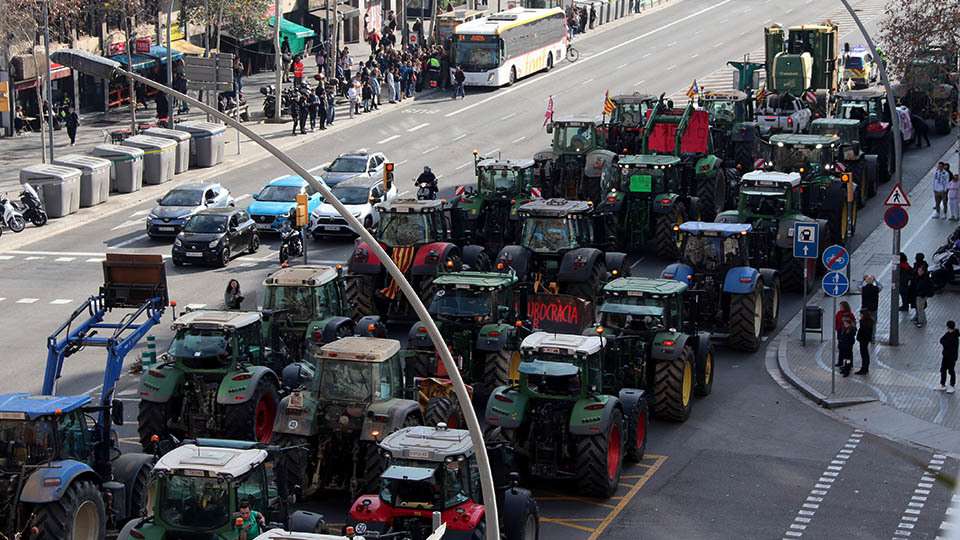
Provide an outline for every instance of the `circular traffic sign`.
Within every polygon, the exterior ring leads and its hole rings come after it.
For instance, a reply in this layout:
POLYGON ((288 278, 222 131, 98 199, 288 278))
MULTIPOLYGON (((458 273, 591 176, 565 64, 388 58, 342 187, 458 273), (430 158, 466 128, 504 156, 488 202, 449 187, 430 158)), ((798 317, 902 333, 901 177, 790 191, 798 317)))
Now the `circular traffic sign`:
POLYGON ((825 249, 821 259, 828 271, 838 271, 844 269, 848 263, 849 259, 848 253, 844 247, 839 245, 831 245, 825 249))
POLYGON ((908 222, 908 214, 904 208, 899 206, 891 207, 886 210, 884 217, 885 224, 892 229, 897 230, 904 228, 908 222))
POLYGON ((849 280, 845 274, 837 271, 833 271, 826 274, 822 281, 822 287, 825 294, 835 297, 845 295, 849 288, 849 280))

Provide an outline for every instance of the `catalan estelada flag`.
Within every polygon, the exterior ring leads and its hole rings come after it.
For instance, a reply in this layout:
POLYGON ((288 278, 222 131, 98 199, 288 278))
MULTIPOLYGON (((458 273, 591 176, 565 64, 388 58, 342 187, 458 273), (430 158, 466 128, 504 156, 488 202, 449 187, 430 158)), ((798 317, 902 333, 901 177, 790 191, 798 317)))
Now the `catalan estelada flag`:
POLYGON ((768 93, 765 87, 765 82, 761 87, 757 94, 755 98, 757 102, 761 102, 763 99, 768 93))
POLYGON ((694 80, 690 88, 686 93, 686 95, 689 99, 693 99, 696 95, 700 93, 700 90, 697 84, 696 80, 694 80))
MULTIPOLYGON (((415 246, 402 246, 394 248, 391 258, 401 272, 405 274, 412 264, 414 258, 415 246)), ((391 280, 390 284, 385 288, 380 291, 384 296, 391 300, 395 299, 400 286, 395 280, 391 280)))
POLYGON ((609 94, 608 89, 605 94, 603 113, 605 115, 611 114, 616 108, 616 104, 611 100, 609 94))

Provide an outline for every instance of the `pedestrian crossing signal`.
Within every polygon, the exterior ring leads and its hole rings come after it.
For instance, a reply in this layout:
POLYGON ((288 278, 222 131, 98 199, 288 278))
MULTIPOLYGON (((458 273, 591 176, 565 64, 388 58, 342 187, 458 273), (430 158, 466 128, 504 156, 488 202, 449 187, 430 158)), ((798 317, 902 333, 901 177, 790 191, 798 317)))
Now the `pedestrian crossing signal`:
POLYGON ((306 226, 308 223, 308 196, 304 193, 299 193, 296 198, 297 205, 296 208, 296 226, 306 226))
POLYGON ((386 162, 384 166, 384 192, 388 192, 394 181, 394 163, 390 162, 386 162))

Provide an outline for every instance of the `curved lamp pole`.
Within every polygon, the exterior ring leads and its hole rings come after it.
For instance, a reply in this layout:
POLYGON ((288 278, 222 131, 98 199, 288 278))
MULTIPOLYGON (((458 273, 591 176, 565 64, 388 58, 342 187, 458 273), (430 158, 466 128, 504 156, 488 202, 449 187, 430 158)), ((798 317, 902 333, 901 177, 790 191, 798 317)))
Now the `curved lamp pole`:
POLYGON ((324 199, 333 205, 340 214, 385 265, 387 270, 415 311, 431 338, 452 382, 475 448, 481 475, 481 486, 485 512, 487 540, 496 540, 500 539, 498 513, 491 470, 479 423, 461 376, 441 333, 414 289, 379 243, 328 189, 326 185, 316 180, 313 175, 297 162, 244 125, 216 110, 190 97, 142 76, 123 70, 117 62, 79 50, 62 48, 51 55, 53 61, 91 76, 109 79, 115 75, 122 75, 164 92, 201 109, 244 134, 281 161, 323 195, 324 199))

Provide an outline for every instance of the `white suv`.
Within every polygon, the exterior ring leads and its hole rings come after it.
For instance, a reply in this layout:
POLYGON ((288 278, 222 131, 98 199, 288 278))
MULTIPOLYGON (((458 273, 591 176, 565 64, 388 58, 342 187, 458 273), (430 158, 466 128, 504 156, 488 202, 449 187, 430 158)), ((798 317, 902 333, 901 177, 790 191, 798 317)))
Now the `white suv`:
MULTIPOLYGON (((356 177, 341 182, 331 188, 332 192, 363 225, 366 229, 373 229, 379 223, 379 212, 375 210, 375 205, 380 202, 393 199, 398 195, 395 181, 385 193, 382 178, 356 177)), ((318 239, 335 236, 348 237, 357 236, 358 233, 353 230, 331 204, 324 202, 320 207, 311 213, 308 230, 312 231, 314 238, 318 239)))

